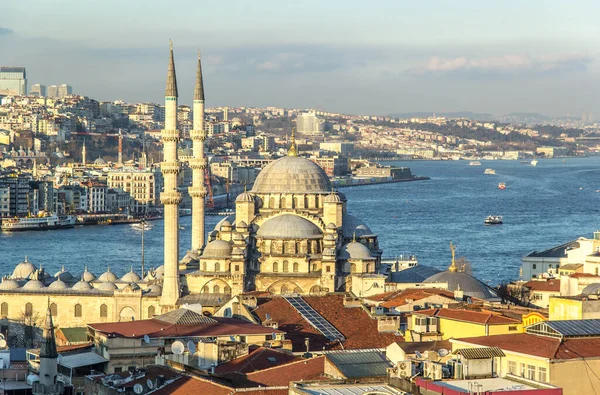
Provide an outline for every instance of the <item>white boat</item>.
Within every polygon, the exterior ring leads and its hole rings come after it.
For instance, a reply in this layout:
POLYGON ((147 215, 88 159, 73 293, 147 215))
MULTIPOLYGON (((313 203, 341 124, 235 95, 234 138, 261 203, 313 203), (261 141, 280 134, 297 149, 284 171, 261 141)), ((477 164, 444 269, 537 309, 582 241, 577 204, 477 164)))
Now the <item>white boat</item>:
POLYGON ((480 166, 481 164, 481 162, 477 161, 472 161, 468 164, 471 166, 480 166))
POLYGON ((484 221, 484 224, 487 225, 498 225, 503 223, 503 221, 502 216, 495 215, 491 215, 487 217, 486 217, 484 221))
POLYGON ((153 225, 147 222, 136 222, 138 223, 134 223, 130 224, 131 227, 136 230, 151 230, 153 227, 153 225))
POLYGON ((534 159, 530 162, 531 166, 537 166, 538 162, 537 159, 534 159))
POLYGON ((493 169, 489 168, 484 171, 484 174, 491 175, 495 175, 496 173, 497 172, 493 169))
POLYGON ((74 227, 76 222, 76 217, 71 215, 62 215, 53 214, 49 215, 34 217, 26 217, 4 218, 1 227, 2 231, 12 232, 17 231, 42 230, 46 230, 70 228, 74 227))

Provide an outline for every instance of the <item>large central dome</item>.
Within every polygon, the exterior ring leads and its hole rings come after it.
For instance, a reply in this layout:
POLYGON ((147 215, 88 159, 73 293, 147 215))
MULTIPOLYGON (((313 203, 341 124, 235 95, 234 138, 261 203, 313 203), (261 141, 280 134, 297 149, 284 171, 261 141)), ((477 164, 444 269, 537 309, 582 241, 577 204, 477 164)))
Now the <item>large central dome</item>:
POLYGON ((327 175, 320 166, 309 160, 298 156, 286 156, 275 161, 266 166, 259 174, 256 179, 253 186, 252 191, 256 193, 329 193, 332 189, 332 185, 327 175))

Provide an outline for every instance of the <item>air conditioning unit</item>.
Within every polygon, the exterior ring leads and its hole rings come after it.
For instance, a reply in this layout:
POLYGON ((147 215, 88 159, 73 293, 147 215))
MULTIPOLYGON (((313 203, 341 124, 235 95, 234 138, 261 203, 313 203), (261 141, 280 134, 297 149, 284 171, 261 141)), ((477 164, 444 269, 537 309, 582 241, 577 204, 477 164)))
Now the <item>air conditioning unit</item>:
POLYGON ((425 378, 429 378, 435 380, 442 380, 443 376, 442 364, 437 363, 433 362, 426 362, 425 361, 424 366, 423 374, 425 378))
POLYGON ((410 378, 413 374, 412 361, 408 360, 404 361, 398 361, 397 366, 398 376, 404 378, 410 378))
POLYGON ((458 362, 457 361, 454 365, 454 378, 460 380, 464 379, 463 372, 463 367, 462 363, 458 362))

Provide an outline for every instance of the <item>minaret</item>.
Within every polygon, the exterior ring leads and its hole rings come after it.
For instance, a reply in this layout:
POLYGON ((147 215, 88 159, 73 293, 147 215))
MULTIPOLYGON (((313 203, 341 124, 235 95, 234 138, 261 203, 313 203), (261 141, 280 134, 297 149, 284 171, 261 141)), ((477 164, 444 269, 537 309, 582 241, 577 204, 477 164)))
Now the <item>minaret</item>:
POLYGON ((179 253, 179 205, 181 201, 181 195, 178 189, 177 180, 180 169, 180 164, 178 160, 177 147, 180 136, 177 126, 177 111, 178 95, 173 52, 173 46, 171 41, 170 46, 170 53, 165 98, 165 125, 162 131, 163 151, 163 161, 160 166, 164 180, 164 189, 159 198, 164 207, 164 276, 162 294, 160 303, 163 307, 174 307, 179 297, 179 275, 178 271, 179 253))
POLYGON ((204 142, 206 138, 206 134, 204 130, 204 117, 205 101, 200 54, 198 52, 198 58, 193 103, 193 130, 191 130, 190 135, 193 142, 193 159, 189 161, 189 165, 193 170, 192 187, 188 188, 189 193, 192 198, 192 236, 191 251, 200 251, 204 247, 205 241, 205 202, 206 190, 204 184, 204 174, 206 166, 206 160, 204 156, 204 142))
POLYGON ((82 163, 85 167, 86 163, 86 155, 87 153, 86 148, 85 139, 83 140, 82 153, 82 163))
POLYGON ((43 342, 41 346, 39 358, 40 358, 39 369, 39 382, 33 383, 32 393, 35 395, 58 395, 64 393, 64 383, 57 381, 57 376, 58 354, 55 340, 53 322, 50 307, 48 307, 46 317, 45 325, 43 333, 43 342))

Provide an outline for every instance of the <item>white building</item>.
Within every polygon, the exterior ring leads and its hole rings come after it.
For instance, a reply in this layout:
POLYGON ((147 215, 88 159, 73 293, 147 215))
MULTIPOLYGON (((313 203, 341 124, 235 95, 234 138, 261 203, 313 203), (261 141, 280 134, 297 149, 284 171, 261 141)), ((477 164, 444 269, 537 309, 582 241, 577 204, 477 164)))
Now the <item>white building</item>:
POLYGON ((298 114, 296 122, 297 122, 297 130, 299 133, 311 135, 317 134, 321 134, 324 130, 324 122, 318 118, 314 112, 307 113, 298 114))

